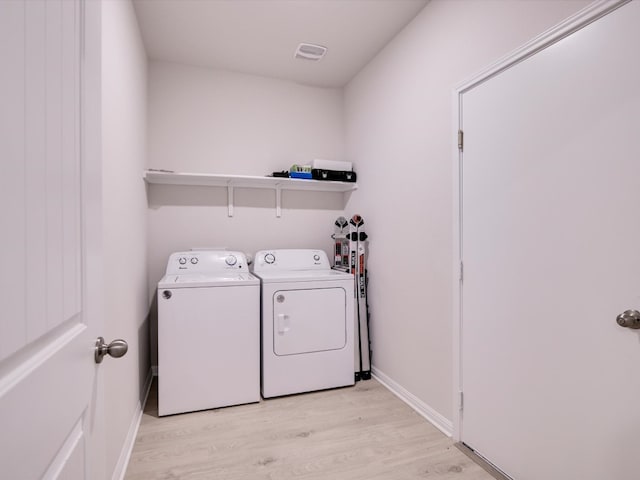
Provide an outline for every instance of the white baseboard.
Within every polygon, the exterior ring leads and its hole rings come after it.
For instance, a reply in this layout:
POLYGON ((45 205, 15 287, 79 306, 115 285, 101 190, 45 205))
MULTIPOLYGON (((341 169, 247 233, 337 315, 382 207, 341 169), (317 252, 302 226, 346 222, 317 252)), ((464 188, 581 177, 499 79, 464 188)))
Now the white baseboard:
POLYGON ((112 476, 112 480, 123 480, 125 475, 126 471, 134 445, 144 409, 149 393, 153 377, 151 369, 145 381, 144 390, 145 392, 143 401, 138 403, 135 411, 124 443, 116 466, 112 476))
POLYGON ((453 423, 414 395, 374 366, 372 366, 372 375, 382 384, 395 395, 431 423, 448 437, 452 437, 453 427, 453 423))

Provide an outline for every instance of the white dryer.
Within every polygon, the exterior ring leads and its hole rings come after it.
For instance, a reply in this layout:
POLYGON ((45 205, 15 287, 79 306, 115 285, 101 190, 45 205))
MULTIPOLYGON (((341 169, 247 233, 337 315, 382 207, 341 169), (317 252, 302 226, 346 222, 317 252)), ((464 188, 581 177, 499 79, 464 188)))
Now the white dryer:
POLYGON ((249 273, 245 255, 239 251, 203 251, 174 252, 169 258, 166 273, 158 285, 158 412, 160 416, 260 401, 260 287, 259 280, 249 273))
POLYGON ((345 386, 354 384, 354 282, 352 274, 332 270, 325 252, 320 250, 285 250, 259 251, 254 259, 254 274, 261 279, 262 291, 262 372, 262 396, 266 398, 304 392, 345 386))

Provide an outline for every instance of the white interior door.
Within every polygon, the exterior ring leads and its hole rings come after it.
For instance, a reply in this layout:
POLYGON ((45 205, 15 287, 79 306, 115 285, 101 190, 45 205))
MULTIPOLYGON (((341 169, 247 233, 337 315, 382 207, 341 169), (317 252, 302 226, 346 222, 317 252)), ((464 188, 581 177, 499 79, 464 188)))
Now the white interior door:
POLYGON ((462 183, 462 256, 463 260, 461 370, 464 399, 461 428, 461 440, 516 480, 635 480, 640 478, 636 448, 640 427, 640 331, 618 327, 615 316, 628 309, 640 310, 640 54, 640 2, 635 0, 465 93, 462 99, 464 143, 462 183))
POLYGON ((0 332, 0 477, 10 479, 64 478, 69 479, 104 478, 104 465, 100 464, 101 447, 99 407, 96 394, 100 390, 94 360, 94 341, 99 332, 100 184, 99 129, 99 89, 99 11, 95 1, 86 6, 78 0, 0 1, 0 96, 0 156, 3 168, 0 177, 0 193, 2 236, 0 252, 0 295, 1 301, 0 332))

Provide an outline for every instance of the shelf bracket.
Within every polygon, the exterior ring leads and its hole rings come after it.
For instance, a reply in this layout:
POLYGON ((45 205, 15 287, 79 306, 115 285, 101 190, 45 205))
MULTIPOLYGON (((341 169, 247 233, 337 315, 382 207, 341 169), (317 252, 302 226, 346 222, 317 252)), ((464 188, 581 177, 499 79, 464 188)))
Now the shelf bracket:
POLYGON ((228 195, 228 217, 233 217, 234 213, 234 189, 233 185, 229 184, 227 185, 228 195))
POLYGON ((276 189, 276 218, 280 218, 282 214, 281 209, 281 186, 277 184, 276 189))

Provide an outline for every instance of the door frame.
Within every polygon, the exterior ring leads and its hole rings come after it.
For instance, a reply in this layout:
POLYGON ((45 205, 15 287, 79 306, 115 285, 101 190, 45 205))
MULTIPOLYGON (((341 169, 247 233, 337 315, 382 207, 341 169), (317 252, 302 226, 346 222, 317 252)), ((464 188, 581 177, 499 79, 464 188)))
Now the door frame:
POLYGON ((462 197, 463 151, 459 149, 458 131, 462 129, 463 109, 463 95, 476 87, 588 25, 632 0, 597 0, 557 25, 544 32, 514 51, 485 68, 454 88, 452 96, 452 134, 451 153, 453 161, 453 173, 452 177, 453 187, 453 263, 452 268, 453 306, 452 324, 453 330, 453 438, 457 443, 462 441, 463 414, 462 341, 463 324, 462 313, 463 290, 462 285, 463 268, 462 247, 462 197))

